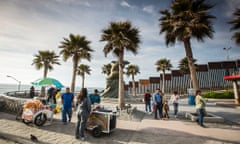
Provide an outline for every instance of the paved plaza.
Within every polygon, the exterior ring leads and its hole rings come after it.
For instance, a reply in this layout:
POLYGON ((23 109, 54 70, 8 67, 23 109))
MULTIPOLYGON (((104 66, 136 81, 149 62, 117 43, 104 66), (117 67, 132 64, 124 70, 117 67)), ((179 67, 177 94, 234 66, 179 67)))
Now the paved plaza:
MULTIPOLYGON (((218 103, 231 103, 231 100, 220 100, 222 101, 209 100, 207 106, 207 111, 219 116, 224 117, 225 121, 224 123, 204 123, 208 127, 206 128, 199 127, 195 122, 192 122, 184 117, 186 112, 194 112, 195 108, 192 106, 187 104, 187 99, 182 99, 179 108, 179 118, 174 118, 171 111, 169 120, 155 120, 151 114, 144 114, 142 121, 117 119, 117 127, 111 134, 104 134, 99 138, 94 137, 88 132, 86 133, 87 137, 86 141, 82 141, 75 139, 74 133, 75 127, 76 117, 74 113, 72 122, 65 125, 63 125, 60 118, 61 114, 55 115, 52 123, 48 122, 43 127, 37 127, 33 125, 26 125, 20 121, 17 121, 15 115, 7 114, 9 113, 0 112, 0 143, 13 143, 26 144, 33 143, 30 139, 30 133, 36 136, 41 144, 77 144, 81 143, 106 144, 151 144, 157 143, 168 144, 193 144, 191 143, 200 144, 215 144, 240 143, 240 111, 239 107, 228 107, 215 105, 218 103)), ((139 110, 144 112, 144 104, 139 102, 131 105, 139 110)), ((116 102, 103 101, 103 104, 107 107, 115 106, 116 102)))

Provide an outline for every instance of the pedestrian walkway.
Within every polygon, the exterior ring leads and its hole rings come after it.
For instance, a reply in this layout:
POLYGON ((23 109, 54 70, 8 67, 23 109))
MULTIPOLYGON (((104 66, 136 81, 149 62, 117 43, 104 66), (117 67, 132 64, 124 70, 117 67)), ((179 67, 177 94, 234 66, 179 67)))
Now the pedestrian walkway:
MULTIPOLYGON (((7 113, 0 112, 1 117, 0 120, 0 139, 4 138, 14 142, 16 142, 24 144, 33 143, 30 139, 30 133, 38 137, 39 143, 48 144, 64 144, 68 143, 72 144, 87 143, 85 144, 91 143, 95 144, 99 143, 104 144, 104 143, 129 144, 163 143, 172 144, 180 143, 189 144, 195 143, 198 144, 211 144, 234 143, 240 143, 240 128, 239 121, 240 113, 239 109, 233 108, 229 108, 217 106, 209 101, 207 108, 210 111, 215 114, 219 114, 230 121, 230 123, 219 124, 215 123, 206 123, 207 128, 200 127, 195 123, 188 120, 183 117, 184 113, 188 111, 193 112, 196 108, 187 104, 187 99, 183 99, 180 104, 180 114, 178 118, 174 119, 171 112, 170 114, 171 118, 168 120, 155 120, 151 114, 145 114, 144 118, 139 122, 135 121, 117 120, 117 127, 112 133, 103 135, 99 138, 92 137, 90 133, 87 133, 87 140, 83 142, 74 138, 74 131, 76 119, 75 114, 72 121, 66 125, 62 125, 60 118, 60 114, 56 115, 52 123, 48 123, 41 127, 37 127, 32 125, 25 125, 24 123, 15 120, 15 116, 7 113)), ((144 103, 132 104, 140 110, 144 110, 144 103)), ((111 103, 108 102, 104 105, 114 107, 111 103)))

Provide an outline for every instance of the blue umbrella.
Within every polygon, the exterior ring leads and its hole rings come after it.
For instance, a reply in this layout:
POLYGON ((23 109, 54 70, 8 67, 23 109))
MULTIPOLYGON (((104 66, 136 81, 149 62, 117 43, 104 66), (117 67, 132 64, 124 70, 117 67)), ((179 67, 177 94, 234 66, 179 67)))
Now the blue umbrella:
POLYGON ((31 83, 34 85, 39 86, 55 86, 57 88, 63 88, 64 86, 57 80, 56 79, 47 77, 48 78, 42 78, 37 80, 31 83))

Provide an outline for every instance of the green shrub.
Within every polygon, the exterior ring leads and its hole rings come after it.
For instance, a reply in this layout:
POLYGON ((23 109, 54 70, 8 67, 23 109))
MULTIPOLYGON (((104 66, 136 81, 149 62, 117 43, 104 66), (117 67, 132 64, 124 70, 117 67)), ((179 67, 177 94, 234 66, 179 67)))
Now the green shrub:
POLYGON ((206 93, 202 96, 205 98, 209 98, 218 99, 234 99, 234 93, 231 91, 226 91, 223 93, 218 93, 211 91, 213 92, 206 93))

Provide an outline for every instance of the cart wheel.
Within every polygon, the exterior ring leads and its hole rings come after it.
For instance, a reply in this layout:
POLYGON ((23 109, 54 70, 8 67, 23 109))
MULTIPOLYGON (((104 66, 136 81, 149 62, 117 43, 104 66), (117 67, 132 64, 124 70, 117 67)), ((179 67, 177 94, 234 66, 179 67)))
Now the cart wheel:
POLYGON ((46 114, 41 113, 37 115, 34 120, 34 124, 38 126, 40 126, 44 125, 47 120, 47 118, 46 114))
POLYGON ((102 133, 101 128, 98 126, 94 128, 93 127, 92 134, 94 137, 100 137, 102 133))
POLYGON ((25 124, 29 125, 32 121, 27 120, 23 119, 22 118, 22 122, 25 124))

